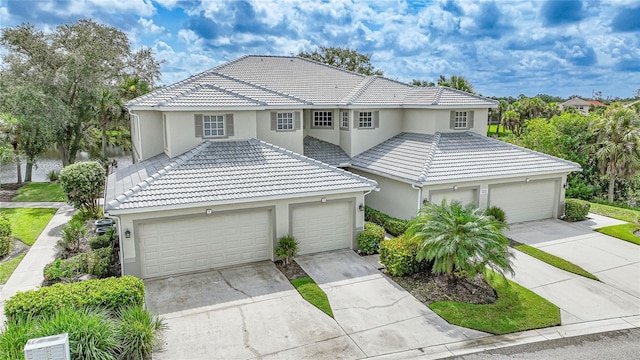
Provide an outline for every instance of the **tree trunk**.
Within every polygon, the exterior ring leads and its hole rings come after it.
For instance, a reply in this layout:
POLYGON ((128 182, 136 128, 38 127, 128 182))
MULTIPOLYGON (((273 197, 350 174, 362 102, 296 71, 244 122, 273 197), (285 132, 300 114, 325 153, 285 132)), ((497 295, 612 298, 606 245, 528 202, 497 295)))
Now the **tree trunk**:
POLYGON ((25 176, 25 182, 31 182, 32 180, 33 161, 34 160, 27 159, 26 165, 25 176))
POLYGON ((68 153, 67 149, 63 143, 58 142, 61 157, 62 161, 63 168, 70 164, 68 163, 67 159, 67 153, 68 153))
POLYGON ((104 122, 102 123, 102 127, 101 142, 102 140, 101 149, 101 154, 102 158, 106 158, 107 157, 106 153, 107 149, 107 135, 106 131, 107 131, 106 123, 104 122))
POLYGON ((615 176, 611 175, 609 176, 608 195, 608 200, 611 204, 614 200, 614 196, 615 180, 615 176))
POLYGON ((20 184, 22 183, 21 164, 20 158, 16 155, 15 160, 17 168, 17 183, 20 184))

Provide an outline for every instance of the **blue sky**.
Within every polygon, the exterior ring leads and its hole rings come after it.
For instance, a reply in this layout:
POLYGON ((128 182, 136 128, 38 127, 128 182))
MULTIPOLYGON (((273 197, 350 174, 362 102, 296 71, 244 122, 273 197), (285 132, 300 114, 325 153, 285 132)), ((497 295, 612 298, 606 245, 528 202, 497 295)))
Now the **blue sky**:
POLYGON ((599 90, 604 97, 632 97, 640 86, 640 0, 530 1, 383 0, 369 1, 338 0, 334 1, 220 0, 210 1, 150 0, 83 0, 71 1, 49 0, 0 0, 0 26, 13 26, 27 21, 45 30, 84 17, 119 28, 128 34, 134 48, 153 47, 157 58, 165 61, 162 67, 162 84, 169 84, 245 54, 289 55, 312 50, 319 46, 346 46, 371 55, 374 66, 383 70, 387 77, 405 82, 418 79, 435 81, 439 75, 463 75, 473 83, 476 91, 488 96, 531 96, 541 93, 566 97, 575 94, 588 97, 599 90))

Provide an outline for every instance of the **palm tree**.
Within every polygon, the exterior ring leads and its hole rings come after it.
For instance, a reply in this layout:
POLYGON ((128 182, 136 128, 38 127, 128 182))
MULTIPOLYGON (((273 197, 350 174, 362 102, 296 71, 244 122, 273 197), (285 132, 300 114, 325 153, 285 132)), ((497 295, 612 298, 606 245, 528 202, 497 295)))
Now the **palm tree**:
POLYGON ((496 133, 499 134, 500 132, 500 126, 502 123, 502 115, 507 111, 509 107, 509 103, 505 100, 499 100, 499 102, 498 106, 496 110, 498 111, 498 122, 497 129, 496 133))
POLYGON ((98 94, 97 105, 98 124, 99 124, 101 131, 101 157, 106 159, 107 137, 107 131, 110 124, 115 120, 122 116, 123 113, 121 100, 117 96, 106 89, 102 89, 102 91, 98 94))
POLYGON ((520 124, 521 117, 519 112, 510 107, 508 110, 502 113, 501 121, 504 128, 509 130, 513 132, 516 136, 519 134, 520 124))
POLYGON ((449 79, 442 75, 440 75, 438 81, 438 86, 444 86, 463 91, 470 93, 474 93, 473 86, 465 77, 457 75, 451 75, 449 79))
POLYGON ((422 260, 433 261, 432 272, 447 274, 453 276, 473 277, 488 267, 504 276, 504 272, 513 273, 511 255, 508 250, 509 241, 502 232, 508 225, 484 214, 471 206, 464 207, 458 200, 448 203, 444 199, 440 205, 429 203, 425 205, 410 223, 406 233, 409 238, 420 241, 417 259, 422 260))
POLYGON ((634 111, 627 108, 615 107, 608 110, 603 117, 596 120, 593 128, 597 138, 595 156, 601 174, 606 175, 609 181, 608 188, 608 201, 612 203, 614 199, 615 181, 620 178, 630 178, 635 176, 640 170, 640 116, 634 111))

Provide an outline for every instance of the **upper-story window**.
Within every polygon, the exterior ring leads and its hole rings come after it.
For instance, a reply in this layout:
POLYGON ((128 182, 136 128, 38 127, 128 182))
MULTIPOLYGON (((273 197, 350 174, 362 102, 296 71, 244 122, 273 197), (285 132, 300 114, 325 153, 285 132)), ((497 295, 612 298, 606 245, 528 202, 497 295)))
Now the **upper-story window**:
POLYGON ((456 111, 455 113, 454 128, 457 129, 464 129, 468 127, 468 124, 467 111, 456 111))
POLYGON ((277 131, 281 131, 294 130, 293 112, 286 112, 284 113, 277 113, 277 125, 276 129, 277 131))
POLYGON ((341 113, 340 126, 341 128, 348 129, 349 125, 349 116, 348 111, 342 111, 341 113))
POLYGON ((333 115, 332 111, 314 111, 313 113, 312 126, 315 127, 333 127, 333 115))
POLYGON ((373 128, 374 126, 373 118, 372 113, 371 111, 361 111, 360 113, 359 111, 358 123, 358 127, 361 128, 373 128))
POLYGON ((466 130, 470 129, 474 127, 474 111, 470 110, 461 110, 457 111, 450 111, 450 129, 455 130, 466 130))
POLYGON ((224 115, 203 115, 203 135, 206 137, 217 137, 225 135, 224 130, 224 115))

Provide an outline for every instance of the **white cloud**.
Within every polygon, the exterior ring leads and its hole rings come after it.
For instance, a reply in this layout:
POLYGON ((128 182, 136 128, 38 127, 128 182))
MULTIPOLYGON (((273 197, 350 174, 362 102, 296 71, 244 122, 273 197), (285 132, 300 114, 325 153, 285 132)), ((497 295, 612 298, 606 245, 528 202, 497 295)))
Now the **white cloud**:
POLYGON ((166 30, 164 27, 156 25, 153 20, 154 19, 146 19, 142 17, 138 19, 138 24, 140 24, 145 33, 150 34, 157 34, 165 32, 166 30))

